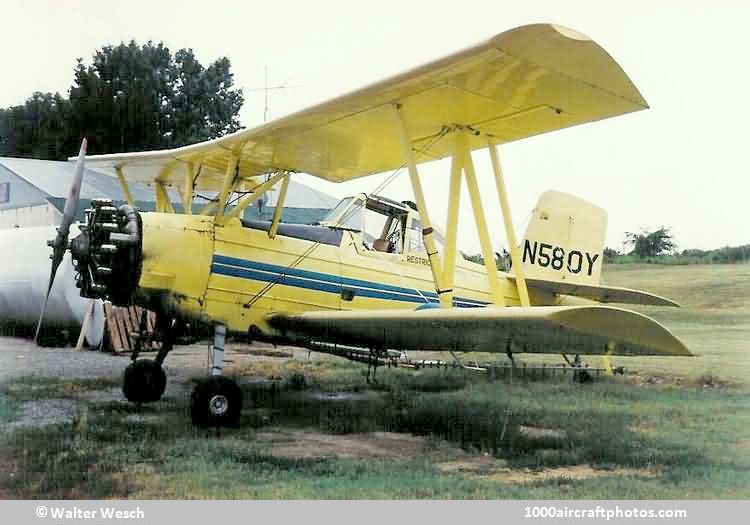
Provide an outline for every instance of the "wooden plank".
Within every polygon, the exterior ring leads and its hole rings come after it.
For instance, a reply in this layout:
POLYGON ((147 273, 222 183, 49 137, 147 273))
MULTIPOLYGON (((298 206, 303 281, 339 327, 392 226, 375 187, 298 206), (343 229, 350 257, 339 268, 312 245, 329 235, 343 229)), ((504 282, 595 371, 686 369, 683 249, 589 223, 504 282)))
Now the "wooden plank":
POLYGON ((131 322, 129 308, 127 307, 118 307, 118 310, 124 325, 125 329, 125 335, 130 343, 130 334, 133 330, 132 324, 131 322))
POLYGON ((111 303, 105 301, 104 306, 107 329, 112 347, 112 350, 117 353, 123 351, 123 347, 120 335, 120 332, 116 316, 115 310, 111 303))
POLYGON ((132 349, 129 342, 127 326, 126 326, 122 310, 119 306, 116 311, 115 317, 120 333, 121 342, 122 342, 123 351, 131 351, 132 349))
POLYGON ((138 307, 134 306, 128 306, 127 309, 127 318, 129 321, 130 326, 129 333, 129 340, 133 349, 135 349, 137 344, 136 337, 140 330, 139 320, 137 312, 138 307))
POLYGON ((159 350, 160 346, 157 341, 153 338, 155 333, 156 323, 156 313, 152 311, 148 310, 147 315, 148 322, 147 322, 149 338, 151 338, 150 349, 155 350, 159 350))

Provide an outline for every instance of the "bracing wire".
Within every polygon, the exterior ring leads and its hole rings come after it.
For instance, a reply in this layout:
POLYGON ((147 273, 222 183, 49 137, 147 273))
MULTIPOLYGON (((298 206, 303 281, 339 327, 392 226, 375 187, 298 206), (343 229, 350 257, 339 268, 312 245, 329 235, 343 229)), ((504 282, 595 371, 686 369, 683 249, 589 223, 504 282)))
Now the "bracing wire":
MULTIPOLYGON (((256 295, 243 305, 246 308, 250 308, 287 275, 286 273, 280 273, 278 277, 266 284, 256 295)), ((383 190, 394 181, 407 165, 404 163, 395 170, 382 182, 376 187, 372 193, 376 194, 383 190)), ((307 258, 320 246, 321 242, 316 241, 290 264, 287 266, 287 270, 294 269, 303 261, 307 258)), ((443 128, 431 141, 415 152, 417 156, 421 155, 432 147, 449 132, 449 128, 443 128)), ((351 217, 354 212, 354 206, 338 219, 334 227, 337 227, 345 223, 347 219, 351 217)))

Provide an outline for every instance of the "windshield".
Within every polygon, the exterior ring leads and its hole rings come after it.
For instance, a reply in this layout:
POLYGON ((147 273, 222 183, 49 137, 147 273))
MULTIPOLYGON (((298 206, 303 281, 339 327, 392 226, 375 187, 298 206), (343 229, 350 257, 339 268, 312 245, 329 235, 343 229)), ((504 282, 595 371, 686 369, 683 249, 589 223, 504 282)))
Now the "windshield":
POLYGON ((322 224, 326 226, 352 230, 361 231, 362 227, 362 201, 354 197, 348 197, 340 201, 320 222, 322 224), (352 203, 356 199, 357 202, 352 203))

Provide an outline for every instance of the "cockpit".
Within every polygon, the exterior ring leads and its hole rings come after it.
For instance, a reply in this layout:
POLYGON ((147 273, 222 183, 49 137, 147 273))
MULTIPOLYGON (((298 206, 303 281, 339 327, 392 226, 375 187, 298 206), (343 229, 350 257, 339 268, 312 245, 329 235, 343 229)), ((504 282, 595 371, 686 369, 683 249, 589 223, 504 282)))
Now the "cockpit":
MULTIPOLYGON (((343 199, 319 224, 337 230, 347 230, 361 234, 362 243, 368 251, 399 254, 407 252, 424 252, 422 233, 422 227, 416 205, 409 201, 400 202, 376 195, 360 194, 343 199)), ((437 243, 443 245, 443 238, 437 233, 437 243)))

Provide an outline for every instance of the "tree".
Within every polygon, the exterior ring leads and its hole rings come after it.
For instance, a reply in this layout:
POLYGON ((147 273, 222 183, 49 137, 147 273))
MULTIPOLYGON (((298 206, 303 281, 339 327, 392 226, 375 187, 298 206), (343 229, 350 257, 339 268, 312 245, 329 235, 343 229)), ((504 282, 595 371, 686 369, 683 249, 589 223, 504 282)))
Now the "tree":
POLYGON ((667 227, 662 227, 652 232, 644 230, 639 234, 630 232, 626 232, 626 239, 624 244, 633 248, 632 252, 640 258, 654 257, 669 252, 673 252, 677 246, 673 239, 673 236, 667 227))
POLYGON ((0 110, 0 156, 17 156, 47 158, 56 158, 65 157, 70 151, 69 131, 70 109, 69 102, 59 94, 44 93, 36 92, 22 105, 0 110))
POLYGON ((238 114, 244 100, 241 89, 235 88, 229 59, 222 57, 205 68, 195 57, 192 49, 181 49, 173 56, 165 44, 149 42, 141 46, 132 40, 130 43, 104 47, 94 53, 91 65, 86 66, 80 58, 74 70, 74 76, 68 99, 58 95, 35 93, 24 105, 0 110, 0 154, 62 160, 73 152, 81 137, 89 138, 89 152, 96 154, 177 147, 221 136, 241 129, 238 114))

